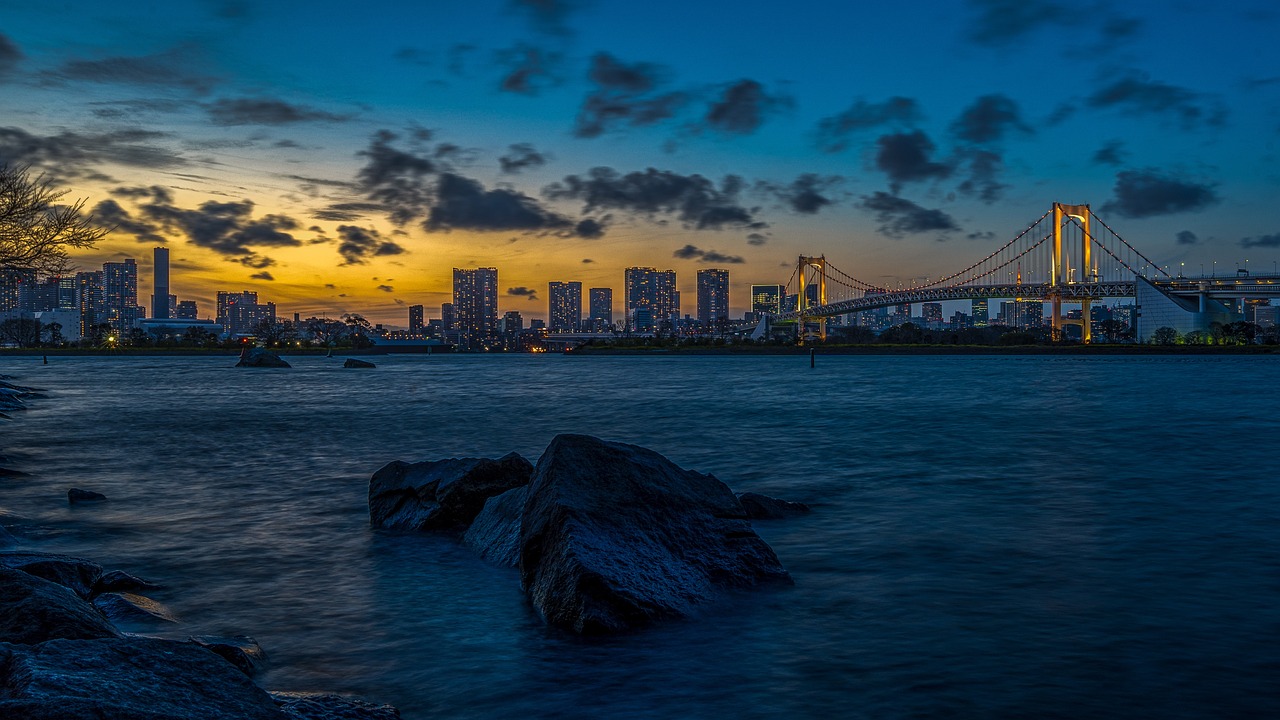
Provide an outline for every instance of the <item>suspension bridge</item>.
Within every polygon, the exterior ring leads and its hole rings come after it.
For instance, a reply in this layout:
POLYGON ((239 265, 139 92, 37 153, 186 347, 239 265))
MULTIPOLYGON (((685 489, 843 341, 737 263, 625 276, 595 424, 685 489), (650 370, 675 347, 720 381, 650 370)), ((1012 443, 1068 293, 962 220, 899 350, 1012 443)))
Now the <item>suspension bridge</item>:
POLYGON ((1217 306, 1227 309, 1247 298, 1280 298, 1280 275, 1247 275, 1196 279, 1173 275, 1134 247, 1085 205, 1053 204, 1050 210, 991 253, 959 271, 909 287, 892 289, 861 280, 833 266, 824 256, 800 256, 782 297, 796 296, 795 305, 763 318, 756 328, 758 334, 771 323, 795 323, 799 334, 810 334, 809 327, 817 325, 813 334, 825 340, 827 317, 917 303, 988 299, 1011 299, 1052 304, 1051 326, 1055 337, 1062 337, 1064 325, 1080 325, 1082 341, 1091 342, 1091 305, 1104 298, 1138 298, 1144 285, 1189 308, 1188 302, 1204 313, 1217 306), (1064 317, 1062 305, 1080 305, 1080 318, 1064 317))

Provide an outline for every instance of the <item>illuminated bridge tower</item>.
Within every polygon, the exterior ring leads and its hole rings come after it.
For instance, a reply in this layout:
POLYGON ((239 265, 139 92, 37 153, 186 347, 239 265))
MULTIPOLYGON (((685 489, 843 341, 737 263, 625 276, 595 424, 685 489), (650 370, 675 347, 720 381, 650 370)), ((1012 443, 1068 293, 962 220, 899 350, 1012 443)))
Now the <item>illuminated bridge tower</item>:
MULTIPOLYGON (((1089 204, 1069 205, 1055 202, 1053 206, 1053 242, 1049 293, 1052 304, 1052 327, 1055 340, 1061 338, 1064 321, 1061 308, 1063 286, 1072 283, 1070 248, 1064 243, 1062 230, 1065 218, 1073 218, 1079 222, 1083 232, 1080 244, 1081 248, 1079 261, 1080 282, 1096 282, 1096 278, 1088 277, 1092 267, 1091 252, 1093 237, 1090 228, 1091 211, 1089 204)), ((1086 296, 1081 299, 1081 338, 1084 343, 1091 343, 1091 299, 1086 296)))
MULTIPOLYGON (((823 305, 827 304, 826 283, 827 277, 826 272, 827 264, 824 255, 819 257, 799 256, 797 269, 798 291, 797 309, 799 316, 797 320, 797 332, 802 341, 805 337, 807 321, 806 310, 815 305, 823 305), (808 288, 816 280, 818 291, 816 297, 811 298, 808 288), (806 280, 806 270, 812 270, 813 277, 806 280)), ((826 316, 817 316, 812 318, 817 322, 819 339, 826 341, 826 316)))

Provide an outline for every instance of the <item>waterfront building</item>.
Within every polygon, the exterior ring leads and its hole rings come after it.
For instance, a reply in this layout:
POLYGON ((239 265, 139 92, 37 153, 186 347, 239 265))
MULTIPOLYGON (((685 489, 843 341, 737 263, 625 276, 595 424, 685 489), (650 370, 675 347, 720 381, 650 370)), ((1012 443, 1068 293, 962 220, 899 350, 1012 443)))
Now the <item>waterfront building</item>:
POLYGON ((590 323, 594 331, 601 331, 606 329, 613 325, 612 314, 612 288, 589 288, 589 311, 590 323))
POLYGON ((697 319, 704 329, 709 329, 721 321, 727 320, 729 316, 729 271, 724 269, 702 269, 697 272, 697 319))
POLYGON ((155 247, 153 251, 153 280, 152 319, 168 319, 171 315, 171 296, 169 292, 169 249, 165 247, 155 247))
POLYGON ((412 335, 419 335, 423 334, 425 326, 424 321, 424 306, 420 304, 408 306, 408 332, 412 335))
POLYGON ((582 316, 582 282, 568 282, 550 281, 548 297, 549 304, 548 323, 549 329, 553 332, 575 332, 580 328, 582 316))
POLYGON ((93 327, 105 322, 105 306, 103 292, 103 271, 91 271, 89 272, 78 272, 75 277, 75 308, 80 313, 79 331, 82 337, 91 335, 93 327))
POLYGON ((460 346, 471 349, 479 349, 498 335, 498 272, 495 267, 469 269, 453 268, 453 307, 460 346))
POLYGON ((130 257, 120 262, 110 262, 104 263, 102 272, 104 320, 114 330, 121 332, 127 331, 135 325, 136 321, 145 317, 145 310, 137 305, 138 271, 136 261, 130 257))
POLYGON ((750 285, 751 299, 751 311, 758 317, 762 315, 776 315, 782 312, 782 305, 786 287, 782 285, 750 285))
POLYGON ((631 330, 644 331, 652 331, 664 322, 669 322, 674 318, 678 318, 678 301, 676 289, 676 275, 674 270, 659 271, 651 267, 631 267, 624 270, 624 297, 627 328, 631 330))
MULTIPOLYGON (((178 319, 189 320, 195 320, 198 316, 198 310, 196 301, 185 300, 180 302, 176 302, 172 316, 178 319)), ((176 301, 175 297, 171 295, 170 298, 176 301)), ((298 324, 296 318, 295 312, 295 325, 298 324)))
POLYGON ((21 270, 5 268, 0 270, 0 311, 21 311, 30 309, 22 307, 23 296, 28 293, 27 288, 35 284, 36 280, 35 272, 31 270, 21 270))
POLYGON ((231 292, 220 291, 216 294, 217 310, 217 324, 221 326, 225 334, 230 337, 252 334, 259 323, 265 320, 274 323, 276 319, 276 307, 274 303, 259 303, 257 293, 252 291, 231 292))
POLYGON ((987 327, 989 318, 988 313, 988 299, 975 299, 971 300, 971 314, 973 327, 980 328, 987 327))

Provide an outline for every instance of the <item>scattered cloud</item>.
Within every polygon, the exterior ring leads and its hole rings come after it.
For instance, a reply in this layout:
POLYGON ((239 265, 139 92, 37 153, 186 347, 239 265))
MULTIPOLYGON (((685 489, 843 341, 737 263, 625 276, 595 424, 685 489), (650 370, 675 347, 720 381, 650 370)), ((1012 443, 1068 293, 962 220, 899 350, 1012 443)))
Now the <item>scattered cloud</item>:
POLYGON ((250 275, 250 278, 259 280, 268 281, 274 281, 275 279, 270 272, 266 271, 262 271, 250 275))
POLYGON ((623 174, 609 167, 596 167, 583 176, 571 175, 542 189, 544 196, 554 200, 581 200, 584 204, 584 212, 599 210, 616 210, 630 212, 652 218, 664 215, 675 215, 687 229, 716 230, 732 227, 759 229, 768 225, 755 217, 757 209, 743 206, 738 200, 744 183, 736 176, 726 176, 718 187, 710 180, 700 175, 684 175, 652 168, 623 174))
POLYGON ((585 218, 578 222, 576 226, 573 234, 584 239, 595 239, 603 236, 613 216, 607 214, 597 219, 589 218, 585 218))
POLYGON ((89 103, 92 115, 104 119, 118 119, 135 117, 151 113, 177 113, 191 108, 191 103, 171 99, 157 98, 136 98, 132 99, 109 101, 96 101, 89 103))
POLYGON ((134 217, 113 199, 108 198, 99 202, 92 210, 91 216, 95 225, 117 232, 133 235, 140 243, 161 244, 167 243, 167 239, 160 235, 156 226, 134 217))
POLYGON ((1239 244, 1245 248, 1262 248, 1260 247, 1273 248, 1280 247, 1280 233, 1266 235, 1255 237, 1248 237, 1241 239, 1239 244))
POLYGON ((4 34, 0 32, 0 80, 15 69, 23 58, 23 54, 15 44, 4 34))
POLYGON ((404 248, 395 242, 385 239, 376 229, 347 225, 341 225, 336 228, 339 235, 338 253, 343 257, 343 265, 365 264, 370 257, 397 255, 406 252, 404 248))
POLYGON ((1093 158, 1094 163, 1116 166, 1122 165, 1127 154, 1124 148, 1124 144, 1118 140, 1111 140, 1106 143, 1094 153, 1093 158))
POLYGON ((969 4, 974 14, 969 30, 969 39, 976 44, 992 47, 1009 45, 1040 28, 1059 24, 1072 20, 1069 7, 1047 0, 970 0, 969 4))
POLYGON ((390 293, 394 292, 394 288, 392 286, 384 284, 380 284, 375 288, 384 292, 390 293))
POLYGON ((877 141, 876 166, 889 177, 891 189, 896 193, 904 183, 945 178, 951 174, 952 169, 949 165, 932 160, 931 156, 936 149, 934 144, 922 131, 917 130, 911 132, 897 133, 881 136, 877 141))
POLYGON ((498 87, 503 91, 530 96, 537 96, 545 89, 560 84, 560 78, 556 71, 563 61, 563 57, 560 53, 552 52, 523 43, 519 43, 513 47, 496 51, 494 55, 495 61, 504 71, 498 87))
POLYGON ((160 143, 173 139, 168 133, 133 128, 121 129, 100 133, 81 133, 62 131, 56 135, 44 136, 35 135, 19 128, 0 128, 0 164, 40 166, 55 177, 86 177, 90 172, 88 167, 105 163, 112 163, 154 170, 173 169, 189 164, 185 157, 160 143))
POLYGON ((548 159, 546 155, 537 151, 531 143, 517 143, 509 146, 509 152, 499 158, 501 172, 509 174, 517 174, 526 169, 538 167, 544 165, 548 159))
POLYGON ((688 101, 687 94, 680 92, 656 93, 667 70, 661 66, 649 63, 624 64, 607 53, 597 53, 592 59, 588 77, 595 87, 584 101, 575 122, 574 135, 581 138, 594 138, 620 126, 647 126, 671 117, 688 101))
POLYGON ((824 207, 834 202, 830 196, 830 189, 844 181, 844 177, 836 176, 822 176, 812 173, 805 173, 798 176, 791 184, 779 185, 768 183, 758 183, 759 187, 787 204, 792 211, 804 214, 815 214, 824 207))
POLYGON ((1176 238, 1177 243, 1181 245, 1193 245, 1199 243, 1199 237, 1193 232, 1188 230, 1184 230, 1177 233, 1176 238))
POLYGON ((138 56, 118 56, 94 60, 78 59, 69 60, 55 70, 44 71, 40 76, 45 84, 58 84, 66 82, 84 82, 141 86, 156 86, 178 88, 201 94, 209 92, 218 80, 196 70, 200 65, 197 49, 192 47, 179 47, 160 53, 138 56))
POLYGON ((907 234, 915 234, 939 231, 945 232, 956 231, 960 229, 951 216, 938 209, 926 209, 911 201, 878 190, 871 196, 863 197, 861 207, 874 213, 877 221, 881 223, 878 231, 890 237, 900 238, 907 234))
POLYGON ((177 207, 169 191, 159 186, 153 186, 146 191, 149 201, 138 206, 139 214, 169 232, 182 231, 191 243, 224 255, 240 258, 255 256, 257 247, 295 247, 303 244, 289 232, 300 227, 296 221, 286 215, 270 214, 253 219, 254 202, 249 200, 223 202, 207 201, 194 210, 177 207))
POLYGON ((482 231, 539 231, 563 229, 574 225, 570 220, 541 206, 538 201, 513 189, 501 188, 486 190, 480 182, 452 173, 441 173, 435 191, 434 202, 423 225, 428 231, 448 231, 454 229, 482 231))
POLYGON ((1155 169, 1121 171, 1117 175, 1113 198, 1102 207, 1103 212, 1113 212, 1129 218, 1141 218, 1161 215, 1200 210, 1216 203, 1219 199, 1212 185, 1186 181, 1166 175, 1155 169))
POLYGON ((243 125, 281 125, 315 121, 328 122, 343 122, 350 119, 351 115, 340 115, 317 109, 269 98, 246 98, 228 99, 224 98, 204 105, 213 124, 226 126, 243 125))
POLYGON ((566 22, 572 14, 588 4, 587 0, 509 0, 509 6, 515 13, 526 15, 536 31, 555 36, 564 36, 572 34, 566 22))
POLYGON ((761 233, 749 233, 746 239, 748 244, 755 246, 762 246, 766 244, 768 240, 768 236, 761 233))
POLYGON ((1086 99, 1086 105, 1100 109, 1115 109, 1125 114, 1137 116, 1154 115, 1167 117, 1176 120, 1184 129, 1191 130, 1205 125, 1217 127, 1225 124, 1227 112, 1221 102, 1199 93, 1180 87, 1135 76, 1117 80, 1101 87, 1086 99))
POLYGON ((582 264, 590 264, 594 263, 594 260, 590 258, 585 258, 581 260, 582 264))
POLYGON ((871 103, 859 98, 844 112, 822 119, 819 123, 817 131, 817 142, 819 147, 826 152, 836 152, 846 149, 852 136, 861 131, 887 125, 909 127, 923 119, 923 114, 917 102, 910 98, 896 96, 879 103, 871 103))
POLYGON ((537 290, 522 286, 518 286, 516 287, 511 287, 506 290, 506 295, 513 297, 525 297, 532 301, 537 301, 537 290))
POLYGON ((744 135, 753 133, 761 126, 768 115, 778 109, 791 106, 793 102, 789 97, 768 94, 762 84, 754 80, 742 79, 724 88, 722 95, 708 107, 707 113, 703 119, 707 127, 721 132, 744 135))
POLYGON ((1000 94, 991 94, 977 98, 951 125, 951 131, 958 139, 975 144, 984 145, 1000 141, 1012 130, 1030 135, 1034 130, 1021 119, 1017 105, 1012 99, 1000 94))
POLYGON ((998 153, 988 149, 962 149, 958 155, 958 166, 967 169, 967 176, 957 188, 958 192, 967 196, 978 196, 984 203, 991 204, 999 200, 1007 186, 999 181, 999 175, 1003 168, 1003 157, 998 153))
POLYGON ((373 137, 368 148, 357 153, 367 159, 365 165, 357 172, 356 185, 361 194, 369 200, 379 203, 394 223, 402 225, 421 215, 430 204, 429 177, 438 170, 437 163, 422 154, 421 144, 430 139, 430 135, 419 133, 410 137, 410 143, 420 146, 406 151, 392 146, 401 136, 388 130, 379 130, 373 137))
POLYGON ((687 243, 685 246, 674 251, 672 256, 681 259, 695 259, 702 263, 723 264, 742 264, 746 262, 743 257, 723 254, 713 250, 704 250, 687 243))

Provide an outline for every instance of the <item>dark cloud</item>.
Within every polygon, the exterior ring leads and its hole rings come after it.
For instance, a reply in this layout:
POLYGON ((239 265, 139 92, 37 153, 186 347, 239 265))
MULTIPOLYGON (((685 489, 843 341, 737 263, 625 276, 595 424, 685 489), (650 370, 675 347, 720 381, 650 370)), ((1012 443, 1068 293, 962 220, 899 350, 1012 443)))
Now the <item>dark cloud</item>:
POLYGON ((534 199, 512 189, 502 188, 487 190, 478 181, 448 172, 440 174, 435 190, 434 202, 423 225, 428 231, 447 231, 453 229, 484 231, 538 231, 562 229, 572 226, 571 221, 543 207, 534 199))
POLYGON ((831 188, 844 181, 840 176, 822 176, 812 173, 803 173, 788 185, 778 185, 760 182, 759 187, 784 202, 795 212, 806 214, 815 214, 824 207, 835 202, 829 197, 831 188))
POLYGON ((992 231, 986 231, 980 232, 976 231, 967 234, 965 237, 969 240, 980 240, 985 241, 994 240, 996 236, 992 231))
POLYGON ((660 66, 649 63, 624 64, 607 53, 598 53, 593 57, 588 77, 596 87, 585 99, 575 123, 574 133, 577 137, 593 138, 621 125, 640 126, 650 125, 671 117, 687 102, 687 96, 682 92, 655 93, 667 71, 660 66))
POLYGON ((898 133, 881 136, 877 141, 876 166, 889 177, 892 189, 896 193, 905 182, 911 182, 946 178, 952 173, 952 166, 931 160, 931 156, 936 149, 934 143, 921 131, 898 133))
POLYGON ((1123 164, 1126 153, 1123 148, 1124 144, 1118 140, 1110 140, 1094 153, 1093 160, 1095 163, 1116 166, 1123 164))
POLYGON ((991 47, 1009 45, 1040 28, 1064 23, 1072 19, 1071 10, 1066 6, 1046 0, 970 0, 969 4, 974 14, 968 36, 974 43, 991 47))
POLYGON ((1227 112, 1220 102, 1201 94, 1176 86, 1137 77, 1130 77, 1117 80, 1100 88, 1086 99, 1087 106, 1100 109, 1112 108, 1129 115, 1156 115, 1174 119, 1185 129, 1191 130, 1203 125, 1220 126, 1225 124, 1227 112))
POLYGON ((333 122, 342 122, 350 119, 350 115, 339 115, 317 109, 268 98, 248 98, 228 99, 224 98, 204 105, 213 124, 226 126, 241 125, 280 125, 314 121, 333 122))
POLYGON ((250 275, 250 278, 259 280, 268 281, 274 281, 275 279, 270 272, 266 271, 262 271, 250 275))
POLYGON ((1177 243, 1181 245, 1193 245, 1199 243, 1199 237, 1193 232, 1188 230, 1184 230, 1177 233, 1176 238, 1177 243))
POLYGON ((183 47, 156 54, 141 56, 122 56, 91 60, 76 59, 68 61, 55 70, 42 72, 41 77, 45 83, 57 83, 71 81, 148 86, 176 87, 202 94, 207 92, 217 83, 216 79, 192 69, 200 66, 198 62, 198 53, 191 47, 183 47))
POLYGON ((763 228, 767 224, 755 218, 756 208, 747 208, 740 204, 739 197, 743 182, 735 176, 727 176, 718 189, 712 181, 697 174, 687 176, 651 168, 622 175, 612 168, 596 167, 585 176, 571 175, 544 188, 543 194, 550 199, 583 201, 585 212, 597 210, 617 210, 637 213, 645 216, 674 215, 688 228, 701 230, 710 229, 718 230, 726 227, 763 228))
POLYGON ((516 174, 525 169, 542 166, 547 162, 547 156, 538 152, 530 143, 517 143, 509 146, 509 152, 498 159, 503 173, 516 174))
POLYGON ((582 264, 590 264, 594 263, 594 260, 590 258, 585 258, 581 260, 582 264))
POLYGON ((352 202, 335 203, 319 210, 313 211, 311 215, 314 219, 336 222, 349 222, 361 219, 371 214, 384 212, 387 208, 379 203, 352 202))
MULTIPOLYGON (((437 163, 425 156, 420 147, 412 147, 408 151, 392 146, 401 136, 386 130, 380 130, 374 135, 368 148, 357 153, 367 159, 366 164, 357 173, 356 185, 359 192, 367 199, 380 204, 395 224, 402 225, 422 215, 430 203, 430 191, 427 179, 439 169, 437 163)), ((419 145, 429 139, 429 134, 410 137, 410 143, 419 145)))
POLYGON ((861 207, 874 213, 880 225, 879 232, 891 237, 901 237, 905 235, 939 231, 946 232, 960 230, 952 217, 938 209, 926 209, 908 200, 878 190, 874 195, 863 197, 861 207))
POLYGON ((1212 185, 1186 181, 1171 177, 1153 169, 1120 171, 1117 175, 1113 198, 1102 207, 1103 212, 1113 212, 1129 218, 1141 218, 1203 209, 1219 201, 1219 199, 1212 185))
POLYGON ((363 264, 367 262, 370 257, 380 256, 395 255, 405 252, 403 247, 392 241, 385 239, 376 229, 347 225, 341 225, 336 228, 339 235, 338 253, 344 258, 343 265, 363 264))
POLYGON ((44 136, 34 135, 16 127, 0 128, 0 164, 32 165, 44 168, 55 177, 88 177, 88 167, 102 163, 114 163, 148 169, 170 169, 187 165, 187 160, 174 151, 158 143, 172 137, 166 133, 137 129, 123 129, 100 133, 79 133, 64 131, 56 135, 44 136))
POLYGON ((612 216, 606 215, 599 219, 585 218, 578 222, 576 226, 573 234, 584 239, 594 239, 602 237, 612 216))
POLYGON ((172 195, 163 188, 153 186, 150 190, 151 201, 137 207, 143 216, 169 231, 182 231, 192 243, 225 255, 242 257, 255 255, 254 247, 294 247, 303 244, 288 232, 298 228, 298 223, 288 216, 271 214, 256 219, 252 218, 254 203, 249 200, 224 202, 207 201, 194 210, 176 207, 172 202, 172 195))
POLYGON ((514 297, 526 297, 531 301, 537 300, 537 291, 533 289, 522 286, 508 288, 506 291, 506 295, 514 297))
POLYGON ((713 250, 704 250, 687 243, 685 246, 674 251, 673 257, 684 259, 694 259, 704 263, 729 264, 744 264, 746 260, 739 256, 726 255, 713 250))
POLYGON ((768 238, 765 234, 757 233, 751 233, 747 235, 747 243, 756 246, 761 246, 767 243, 768 238))
POLYGON ((23 58, 23 55, 17 46, 6 36, 0 32, 0 81, 9 73, 14 70, 23 58))
POLYGON ((500 90, 530 96, 537 96, 544 89, 560 84, 560 79, 556 71, 564 59, 561 54, 524 44, 518 44, 512 48, 495 51, 495 60, 503 70, 503 76, 499 84, 500 90))
POLYGON ((1255 237, 1248 237, 1241 239, 1239 244, 1245 248, 1261 248, 1259 247, 1273 248, 1280 247, 1280 233, 1266 235, 1255 237))
POLYGON ((566 22, 572 14, 587 4, 586 0, 509 0, 509 5, 513 11, 526 16, 531 22, 535 30, 551 35, 562 36, 571 34, 566 22))
POLYGON ((166 238, 159 234, 156 226, 135 218, 124 208, 112 199, 106 199, 101 201, 93 208, 91 216, 95 225, 115 231, 132 235, 141 243, 162 244, 167 242, 166 238))
POLYGON ((957 188, 961 194, 978 197, 987 204, 991 204, 999 200, 1007 186, 999 181, 999 175, 1003 168, 1003 159, 1000 154, 990 150, 980 149, 963 149, 958 155, 959 166, 967 170, 967 176, 957 188))
POLYGON ((958 138, 966 142, 983 145, 1000 141, 1010 130, 1029 134, 1033 131, 1020 117, 1017 105, 1012 99, 1000 94, 990 94, 978 98, 951 124, 951 131, 958 138))
POLYGON ((380 284, 375 288, 384 292, 390 293, 394 292, 394 288, 390 285, 380 284))
POLYGON ((726 87, 719 99, 710 105, 704 119, 707 126, 718 131, 736 134, 751 134, 757 130, 769 114, 780 108, 789 106, 793 103, 789 98, 768 94, 760 83, 754 80, 742 79, 726 87))
POLYGON ((818 124, 817 137, 819 147, 827 152, 836 152, 846 149, 851 136, 861 131, 886 125, 910 126, 924 118, 918 104, 914 99, 896 96, 880 103, 871 103, 859 98, 844 112, 822 119, 818 124))
POLYGON ((176 113, 191 108, 191 103, 169 99, 153 98, 151 99, 134 99, 114 101, 99 101, 88 103, 92 107, 91 112, 97 117, 105 119, 118 119, 128 117, 134 117, 150 113, 176 113))
POLYGON ((244 257, 236 258, 234 261, 251 268, 256 269, 263 269, 276 265, 275 260, 269 257, 259 255, 255 253, 244 257))

